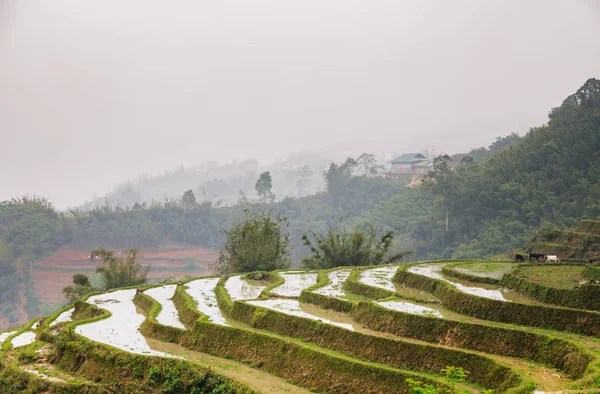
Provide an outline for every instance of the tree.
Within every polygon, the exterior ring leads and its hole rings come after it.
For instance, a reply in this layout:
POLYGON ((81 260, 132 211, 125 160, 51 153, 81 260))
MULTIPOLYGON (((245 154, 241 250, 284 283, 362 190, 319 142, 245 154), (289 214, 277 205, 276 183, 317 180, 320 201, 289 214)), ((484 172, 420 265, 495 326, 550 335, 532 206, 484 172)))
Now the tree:
POLYGON ((263 211, 251 211, 247 209, 244 211, 245 217, 242 222, 234 224, 230 230, 222 230, 226 238, 225 244, 220 250, 215 269, 218 273, 225 274, 237 272, 248 272, 260 270, 269 271, 288 267, 291 263, 290 256, 290 237, 287 230, 288 224, 287 219, 281 214, 273 218, 270 214, 263 211))
POLYGON ((72 278, 73 285, 67 286, 63 288, 63 293, 69 302, 72 303, 79 299, 85 295, 90 293, 94 291, 89 280, 88 276, 83 274, 75 274, 72 278))
POLYGON ((452 159, 447 155, 441 155, 433 159, 433 169, 427 174, 423 180, 425 187, 435 194, 441 196, 443 201, 445 216, 445 231, 449 232, 449 216, 448 209, 449 201, 455 192, 456 183, 453 174, 450 164, 452 159))
POLYGON ((303 244, 310 249, 311 253, 302 260, 303 264, 308 268, 323 269, 345 266, 353 266, 387 264, 398 261, 411 254, 411 251, 405 251, 388 256, 394 237, 394 231, 387 231, 379 240, 373 227, 369 226, 367 230, 355 229, 349 230, 346 226, 338 226, 324 235, 319 235, 312 231, 302 236, 303 244), (310 240, 309 235, 315 240, 310 240))
POLYGON ((196 198, 192 190, 187 190, 183 195, 182 200, 182 204, 184 208, 193 208, 197 205, 196 200, 196 198))
POLYGON ((356 165, 359 169, 360 175, 363 176, 367 176, 372 174, 376 174, 385 167, 377 164, 377 160, 374 154, 370 153, 362 153, 356 160, 356 165))
POLYGON ((301 198, 306 192, 306 189, 310 182, 311 178, 313 174, 313 171, 309 165, 305 165, 301 167, 296 169, 295 168, 295 173, 298 178, 297 183, 298 190, 298 194, 301 198))
POLYGON ((130 249, 120 256, 115 256, 113 252, 105 249, 101 249, 92 250, 90 257, 92 261, 97 257, 101 259, 101 265, 97 267, 96 272, 101 275, 104 285, 105 290, 121 287, 137 285, 145 283, 147 278, 147 274, 149 270, 149 266, 142 266, 138 261, 139 251, 135 248, 130 249))
POLYGON ((255 185, 255 188, 263 203, 270 202, 274 201, 275 197, 271 191, 272 187, 272 180, 270 172, 266 171, 261 174, 255 185))

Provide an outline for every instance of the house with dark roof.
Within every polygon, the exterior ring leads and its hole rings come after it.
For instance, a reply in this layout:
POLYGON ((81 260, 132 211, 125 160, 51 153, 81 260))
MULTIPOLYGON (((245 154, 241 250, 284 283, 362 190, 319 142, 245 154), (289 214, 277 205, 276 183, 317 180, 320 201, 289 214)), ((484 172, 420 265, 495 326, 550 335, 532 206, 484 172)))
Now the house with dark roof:
POLYGON ((432 162, 420 153, 407 153, 399 156, 390 162, 391 165, 389 173, 392 174, 425 174, 431 170, 432 162))

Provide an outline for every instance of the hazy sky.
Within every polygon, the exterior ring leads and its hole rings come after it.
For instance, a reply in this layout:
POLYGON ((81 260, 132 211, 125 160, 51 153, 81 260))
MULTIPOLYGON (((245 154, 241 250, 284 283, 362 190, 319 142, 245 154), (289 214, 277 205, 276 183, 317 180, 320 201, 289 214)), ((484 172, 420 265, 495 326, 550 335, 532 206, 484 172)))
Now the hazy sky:
POLYGON ((559 1, 539 0, 524 1, 276 0, 161 1, 149 0, 0 0, 0 200, 27 193, 45 195, 61 207, 77 204, 141 173, 159 173, 180 165, 194 165, 207 160, 227 161, 255 156, 263 164, 301 150, 342 149, 407 152, 430 146, 452 153, 492 142, 495 136, 528 130, 545 122, 549 111, 591 77, 600 77, 600 0, 559 1))

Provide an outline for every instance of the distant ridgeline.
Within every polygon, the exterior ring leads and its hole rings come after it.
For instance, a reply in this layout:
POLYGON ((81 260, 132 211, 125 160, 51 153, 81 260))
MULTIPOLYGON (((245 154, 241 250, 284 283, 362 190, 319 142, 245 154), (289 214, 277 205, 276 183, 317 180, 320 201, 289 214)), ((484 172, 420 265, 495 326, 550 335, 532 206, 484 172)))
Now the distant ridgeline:
MULTIPOLYGON (((548 124, 532 129, 522 137, 514 134, 496 140, 489 148, 474 149, 455 167, 448 156, 436 157, 432 163, 432 171, 425 175, 422 185, 407 187, 411 175, 392 181, 360 172, 356 160, 349 158, 343 163, 331 163, 324 174, 325 191, 306 196, 307 190, 296 193, 302 198, 285 198, 278 202, 263 204, 262 208, 284 215, 288 220, 291 243, 295 246, 292 257, 298 261, 308 250, 300 238, 307 231, 323 233, 345 220, 351 225, 373 226, 377 232, 396 231, 395 251, 414 250, 413 259, 480 259, 531 245, 533 233, 541 252, 565 257, 598 259, 599 221, 586 220, 600 217, 600 80, 590 78, 577 92, 565 99, 561 106, 550 111, 548 124), (556 231, 556 227, 577 229, 556 231)), ((40 309, 33 290, 31 268, 39 260, 54 253, 62 245, 85 251, 95 247, 156 249, 175 243, 218 249, 225 239, 219 230, 241 219, 249 205, 242 197, 237 205, 222 206, 208 198, 198 201, 185 190, 195 187, 184 177, 181 184, 181 195, 188 194, 193 197, 143 204, 133 194, 129 206, 115 207, 108 204, 89 210, 56 211, 47 200, 23 198, 0 204, 0 327, 39 315, 40 309)))
POLYGON ((536 251, 547 254, 553 254, 569 258, 600 260, 600 218, 597 220, 582 220, 575 229, 556 230, 548 234, 545 240, 538 242, 536 246, 536 251))

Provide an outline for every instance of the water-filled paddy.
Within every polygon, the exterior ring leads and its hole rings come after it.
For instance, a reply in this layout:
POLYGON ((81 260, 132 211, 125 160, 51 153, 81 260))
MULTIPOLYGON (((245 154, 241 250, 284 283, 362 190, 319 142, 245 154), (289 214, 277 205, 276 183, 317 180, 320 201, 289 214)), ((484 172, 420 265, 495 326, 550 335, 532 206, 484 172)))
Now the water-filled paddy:
POLYGON ((176 327, 177 328, 185 328, 179 319, 179 315, 171 298, 172 298, 176 289, 176 285, 168 285, 164 286, 147 289, 144 293, 149 296, 155 299, 162 307, 156 319, 159 324, 176 327))
POLYGON ((262 292, 266 287, 266 285, 255 285, 248 282, 242 278, 239 274, 238 276, 232 276, 226 280, 225 287, 230 297, 233 301, 240 300, 250 300, 258 298, 262 292))
POLYGON ((335 322, 325 318, 313 315, 303 311, 298 300, 286 299, 267 299, 269 300, 247 301, 250 304, 274 310, 291 315, 308 318, 314 320, 318 320, 324 323, 338 326, 353 331, 354 329, 351 324, 335 322))
POLYGON ((284 297, 299 297, 302 291, 303 290, 315 284, 317 279, 318 273, 302 273, 298 274, 284 273, 280 273, 280 275, 284 280, 283 284, 272 289, 271 292, 272 294, 284 297))
POLYGON ((72 316, 74 309, 75 308, 72 308, 68 310, 63 312, 52 322, 51 321, 50 327, 52 327, 60 323, 66 322, 70 322, 72 320, 72 316))
POLYGON ((386 266, 372 269, 368 269, 363 271, 360 278, 360 282, 368 285, 385 289, 391 291, 396 291, 395 287, 392 281, 392 279, 396 272, 399 266, 386 266))
POLYGON ((500 290, 487 289, 482 287, 470 286, 466 286, 460 283, 446 279, 441 273, 442 267, 446 264, 424 264, 410 267, 407 271, 412 273, 429 277, 435 279, 442 280, 452 285, 462 292, 473 295, 496 300, 509 302, 500 290))
POLYGON ((18 335, 11 340, 11 343, 14 348, 31 344, 31 343, 35 342, 36 338, 36 334, 30 331, 26 331, 18 335))
POLYGON ((351 270, 336 270, 329 273, 328 276, 330 283, 325 286, 315 290, 313 292, 328 296, 340 298, 345 296, 347 294, 343 289, 343 284, 347 279, 350 274, 351 270))
POLYGON ((186 291, 194 300, 197 304, 197 309, 202 313, 206 315, 212 323, 223 325, 228 325, 225 318, 218 307, 215 291, 219 278, 203 278, 186 283, 188 288, 186 291))
POLYGON ((107 310, 111 313, 110 317, 90 323, 76 326, 74 331, 78 334, 84 336, 93 341, 100 342, 127 351, 134 353, 161 356, 169 356, 166 354, 153 351, 147 344, 143 336, 138 330, 145 319, 143 315, 137 313, 133 300, 136 293, 136 289, 126 289, 104 294, 96 295, 89 297, 87 302, 107 310))
POLYGON ((443 318, 442 313, 435 309, 408 302, 398 301, 386 301, 384 302, 377 302, 377 304, 385 308, 402 312, 421 315, 443 318))

